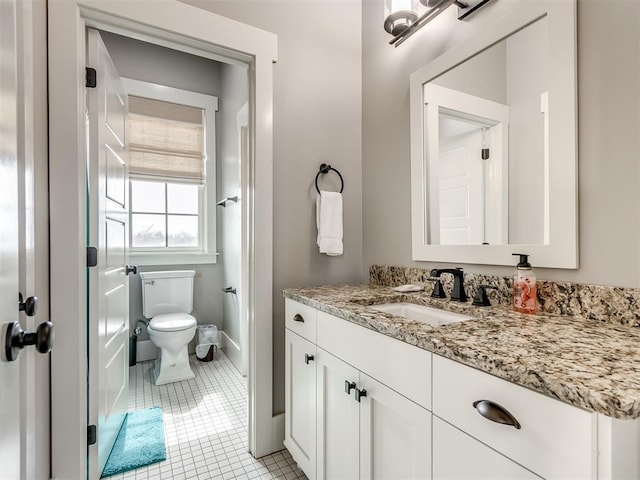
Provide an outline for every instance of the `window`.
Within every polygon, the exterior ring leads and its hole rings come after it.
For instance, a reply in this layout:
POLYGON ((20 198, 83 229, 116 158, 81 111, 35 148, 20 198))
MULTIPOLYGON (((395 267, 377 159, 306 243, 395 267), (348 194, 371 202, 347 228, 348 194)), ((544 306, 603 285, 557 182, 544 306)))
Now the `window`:
POLYGON ((130 261, 144 265, 163 264, 216 263, 215 204, 215 113, 218 107, 216 97, 123 78, 129 96, 128 139, 130 187, 130 261))

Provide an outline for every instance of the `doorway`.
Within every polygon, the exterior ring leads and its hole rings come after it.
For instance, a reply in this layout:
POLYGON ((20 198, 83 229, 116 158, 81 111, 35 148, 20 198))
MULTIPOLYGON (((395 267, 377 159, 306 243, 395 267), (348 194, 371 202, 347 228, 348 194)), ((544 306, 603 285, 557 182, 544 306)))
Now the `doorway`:
MULTIPOLYGON (((248 174, 243 189, 247 214, 243 232, 243 271, 246 275, 242 282, 246 293, 246 311, 249 329, 248 395, 249 451, 257 458, 281 448, 281 439, 275 438, 272 408, 272 310, 271 306, 272 290, 272 65, 276 56, 276 39, 274 35, 173 1, 157 2, 151 11, 142 3, 104 3, 97 0, 79 2, 52 2, 49 11, 49 76, 50 118, 59 120, 50 122, 51 241, 52 317, 57 319, 58 344, 52 358, 52 409, 57 413, 52 419, 52 468, 54 478, 83 478, 87 471, 87 406, 86 395, 87 355, 86 351, 87 329, 78 320, 83 318, 86 307, 85 249, 86 209, 83 203, 85 166, 84 117, 84 76, 85 62, 85 33, 89 26, 229 63, 238 62, 248 65, 250 75, 249 116, 250 141, 248 174)), ((93 479, 97 474, 90 463, 88 476, 93 479)))

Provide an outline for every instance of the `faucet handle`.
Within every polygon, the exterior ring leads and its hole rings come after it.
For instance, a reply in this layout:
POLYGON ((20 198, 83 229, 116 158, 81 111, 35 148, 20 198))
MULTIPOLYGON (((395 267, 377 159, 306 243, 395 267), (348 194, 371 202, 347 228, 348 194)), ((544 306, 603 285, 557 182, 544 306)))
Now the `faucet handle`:
POLYGON ((472 305, 477 306, 492 306, 486 292, 487 289, 497 289, 497 287, 489 285, 480 285, 477 290, 473 300, 472 305))
POLYGON ((446 298, 446 294, 444 290, 443 286, 440 280, 439 276, 435 277, 426 279, 435 282, 433 290, 431 296, 433 298, 446 298))

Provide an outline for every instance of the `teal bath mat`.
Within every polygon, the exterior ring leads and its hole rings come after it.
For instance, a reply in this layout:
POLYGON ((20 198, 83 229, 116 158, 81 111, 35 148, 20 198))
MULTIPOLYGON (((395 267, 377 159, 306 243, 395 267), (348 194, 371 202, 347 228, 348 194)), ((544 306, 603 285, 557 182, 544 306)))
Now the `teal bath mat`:
POLYGON ((165 460, 166 456, 162 411, 161 407, 156 406, 143 410, 127 413, 124 421, 101 476, 106 477, 165 460))

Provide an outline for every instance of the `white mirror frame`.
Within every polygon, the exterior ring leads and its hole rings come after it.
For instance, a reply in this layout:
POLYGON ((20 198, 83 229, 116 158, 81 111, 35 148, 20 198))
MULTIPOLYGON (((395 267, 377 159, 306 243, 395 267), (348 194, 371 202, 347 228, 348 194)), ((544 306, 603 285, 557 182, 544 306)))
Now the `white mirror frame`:
POLYGON ((576 72, 576 0, 541 2, 527 2, 519 5, 509 14, 489 25, 471 39, 448 51, 411 75, 410 80, 412 223, 412 260, 467 264, 514 265, 513 252, 530 254, 532 264, 543 267, 573 269, 578 268, 578 201, 577 178, 577 103, 576 72), (425 127, 424 114, 425 110, 424 85, 470 58, 544 16, 548 19, 549 44, 553 51, 549 56, 548 131, 544 131, 548 148, 545 154, 545 163, 548 167, 549 174, 544 208, 546 213, 544 244, 492 245, 428 245, 429 212, 427 203, 428 179, 428 151, 424 137, 425 127))

